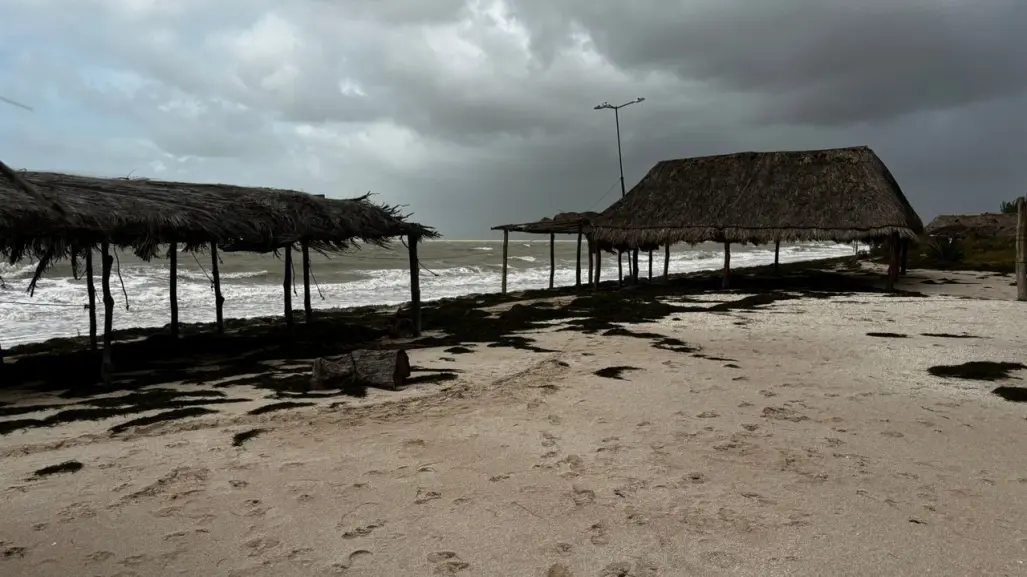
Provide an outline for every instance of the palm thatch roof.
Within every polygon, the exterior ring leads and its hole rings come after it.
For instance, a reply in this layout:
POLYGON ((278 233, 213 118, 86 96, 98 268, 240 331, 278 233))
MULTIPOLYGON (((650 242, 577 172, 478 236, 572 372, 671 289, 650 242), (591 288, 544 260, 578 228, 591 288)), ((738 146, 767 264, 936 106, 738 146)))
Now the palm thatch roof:
POLYGON ((28 254, 47 261, 68 256, 81 249, 104 241, 131 249, 144 259, 156 256, 159 245, 178 242, 188 250, 202 249, 214 241, 226 251, 271 252, 300 241, 319 251, 344 250, 355 240, 380 244, 395 236, 437 237, 435 230, 406 220, 397 207, 374 204, 367 195, 347 200, 328 199, 294 191, 224 185, 169 182, 144 179, 98 178, 56 173, 14 171, 0 162, 0 253, 13 262, 28 254))
POLYGON ((973 215, 939 215, 926 226, 926 233, 933 236, 973 236, 982 238, 1007 237, 1011 238, 1015 237, 1017 226, 1017 215, 1002 213, 986 213, 973 215))
POLYGON ((862 146, 827 150, 768 152, 751 152, 661 161, 626 195, 592 221, 592 234, 597 240, 634 247, 710 241, 729 242, 755 242, 829 240, 843 242, 884 237, 894 233, 913 239, 924 227, 886 166, 870 148, 862 146))
POLYGON ((599 215, 595 212, 560 212, 553 218, 546 217, 536 222, 517 224, 508 224, 492 227, 492 230, 502 230, 510 232, 519 232, 533 234, 568 234, 582 232, 586 230, 591 219, 599 215))

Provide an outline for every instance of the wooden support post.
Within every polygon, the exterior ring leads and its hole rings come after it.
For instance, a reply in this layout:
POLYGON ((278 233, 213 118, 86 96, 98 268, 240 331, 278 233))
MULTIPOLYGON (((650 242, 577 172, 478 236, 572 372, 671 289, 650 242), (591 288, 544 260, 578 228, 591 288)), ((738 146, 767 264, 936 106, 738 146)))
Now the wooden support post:
POLYGON ((291 334, 293 327, 292 294, 292 269, 293 265, 292 252, 292 245, 284 246, 284 269, 283 284, 284 310, 286 326, 291 334))
POLYGON ((586 236, 586 240, 588 256, 588 285, 591 286, 594 284, 594 246, 595 244, 590 236, 586 236))
POLYGON ((172 337, 179 337, 179 311, 177 295, 177 264, 178 246, 176 242, 171 242, 168 250, 169 264, 169 289, 170 325, 172 337))
POLYGON ((583 234, 580 230, 577 237, 576 258, 576 287, 581 287, 582 257, 582 240, 583 234))
POLYGON ((726 242, 724 244, 724 263, 723 272, 722 289, 728 289, 730 285, 730 243, 726 242))
POLYGON ((111 292, 110 279, 114 259, 110 252, 109 242, 105 240, 101 245, 102 271, 102 290, 105 314, 101 374, 102 380, 105 385, 111 385, 113 368, 112 357, 112 342, 114 300, 111 292))
POLYGON ((214 287, 216 312, 216 322, 218 334, 224 334, 224 329, 223 306, 225 300, 222 295, 219 272, 219 263, 217 243, 212 241, 210 245, 212 264, 212 279, 214 287))
POLYGON ((620 286, 623 286, 623 251, 618 248, 618 282, 620 286))
POLYGON ((501 292, 506 295, 507 289, 508 265, 508 255, 509 231, 505 230, 503 232, 502 263, 502 285, 501 292))
POLYGON ((633 284, 637 285, 639 277, 639 263, 638 265, 639 248, 634 248, 631 255, 632 269, 632 280, 633 284))
POLYGON ((86 274, 88 305, 89 323, 90 347, 92 351, 98 351, 97 325, 96 308, 96 290, 94 276, 93 256, 94 248, 92 244, 87 248, 86 257, 86 274))
POLYGON ((665 247, 664 269, 663 273, 664 281, 669 280, 669 267, 671 251, 671 246, 668 243, 665 247))
POLYGON ((773 269, 773 274, 778 276, 779 272, 779 260, 780 244, 780 240, 775 240, 774 262, 773 269))
POLYGON ((302 241, 301 244, 304 293, 304 300, 305 322, 308 323, 312 322, 312 310, 310 284, 310 264, 309 245, 307 241, 302 241))
POLYGON ((555 285, 555 233, 550 233, 550 266, 549 285, 549 289, 553 289, 555 285))
POLYGON ((595 265, 593 290, 598 292, 601 279, 601 253, 600 242, 594 242, 595 252, 595 265))
POLYGON ((887 273, 886 286, 886 290, 891 291, 895 290, 895 285, 899 275, 900 245, 899 237, 897 233, 893 233, 889 239, 888 245, 889 261, 889 265, 887 273))
POLYGON ((908 259, 909 239, 903 238, 900 245, 900 267, 899 274, 904 277, 907 273, 908 259))
POLYGON ((1017 223, 1016 264, 1016 276, 1018 301, 1027 301, 1027 197, 1021 197, 1017 203, 1017 209, 1018 219, 1017 223))
POLYGON ((648 278, 650 285, 652 282, 653 273, 652 275, 653 268, 653 251, 651 248, 648 252, 648 278))
MULTIPOLYGON (((409 235, 408 240, 410 264, 411 296, 411 319, 413 326, 413 332, 415 337, 420 337, 422 330, 421 298, 419 280, 420 276, 419 271, 420 270, 417 250, 417 246, 420 239, 414 235, 409 235)), ((504 286, 505 284, 505 273, 504 275, 504 286)))

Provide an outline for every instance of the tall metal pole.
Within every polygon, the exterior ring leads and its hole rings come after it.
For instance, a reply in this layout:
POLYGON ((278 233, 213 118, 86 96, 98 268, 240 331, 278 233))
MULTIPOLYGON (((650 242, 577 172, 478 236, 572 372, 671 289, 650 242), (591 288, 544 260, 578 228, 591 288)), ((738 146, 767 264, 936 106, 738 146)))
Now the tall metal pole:
POLYGON ((625 181, 624 177, 623 166, 622 153, 621 138, 619 126, 619 108, 614 108, 616 129, 617 137, 618 155, 620 175, 620 184, 623 198, 626 194, 625 181))
POLYGON ((629 105, 639 103, 644 101, 645 97, 639 97, 632 101, 619 105, 612 105, 607 102, 601 104, 594 107, 595 110, 610 109, 614 110, 615 116, 616 132, 617 138, 618 156, 620 175, 620 182, 622 193, 622 197, 626 196, 626 188, 624 176, 621 138, 619 124, 619 110, 629 105))

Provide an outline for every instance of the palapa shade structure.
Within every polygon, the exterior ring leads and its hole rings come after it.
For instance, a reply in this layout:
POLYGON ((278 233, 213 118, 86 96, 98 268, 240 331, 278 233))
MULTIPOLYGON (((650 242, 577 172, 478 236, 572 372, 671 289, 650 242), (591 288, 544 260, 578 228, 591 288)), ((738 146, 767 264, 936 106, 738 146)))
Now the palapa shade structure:
MULTIPOLYGON (((509 232, 518 232, 532 234, 548 234, 550 238, 550 272, 549 289, 554 288, 555 280, 555 234, 577 234, 577 247, 576 286, 581 286, 581 251, 582 239, 592 218, 596 217, 598 213, 592 212, 563 212, 558 214, 553 218, 547 217, 535 222, 518 224, 509 224, 492 227, 492 230, 502 230, 504 234, 502 258, 502 292, 507 293, 508 255, 509 232)), ((592 283, 592 272, 593 266, 591 244, 589 237, 589 282, 592 283)))
POLYGON ((219 331, 223 331, 222 303, 218 273, 217 249, 232 251, 271 252, 284 251, 285 273, 283 285, 287 326, 292 327, 291 301, 292 247, 298 244, 303 252, 305 303, 308 322, 311 317, 309 289, 309 250, 325 252, 346 250, 357 242, 383 244, 393 237, 407 237, 411 263, 412 321, 415 333, 420 333, 420 299, 417 246, 422 239, 438 237, 434 229, 406 221, 396 207, 373 204, 368 195, 340 201, 294 191, 213 184, 176 183, 143 179, 97 178, 56 173, 15 171, 0 162, 0 255, 12 263, 28 256, 40 260, 30 290, 49 265, 63 258, 85 257, 92 342, 96 349, 95 296, 92 261, 93 251, 98 244, 102 255, 103 294, 106 316, 104 339, 105 368, 109 364, 112 303, 109 282, 112 262, 111 247, 127 249, 148 260, 158 255, 165 244, 171 267, 171 297, 172 331, 177 334, 176 264, 179 245, 188 251, 210 250, 219 331))
POLYGON ((821 150, 741 153, 660 161, 629 193, 592 221, 591 233, 596 240, 634 247, 715 241, 725 243, 725 283, 729 266, 729 243, 764 243, 788 241, 830 241, 843 242, 891 239, 896 262, 901 240, 914 240, 923 230, 922 223, 882 160, 867 146, 821 150))

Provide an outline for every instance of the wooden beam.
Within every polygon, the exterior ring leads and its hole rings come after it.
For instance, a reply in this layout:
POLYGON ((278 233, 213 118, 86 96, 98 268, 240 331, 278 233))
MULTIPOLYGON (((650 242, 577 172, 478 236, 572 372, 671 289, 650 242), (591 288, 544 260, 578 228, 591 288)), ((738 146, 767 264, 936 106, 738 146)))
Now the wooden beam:
POLYGON ((94 276, 93 256, 94 248, 91 244, 87 249, 86 254, 86 274, 88 305, 89 324, 90 346, 92 351, 98 351, 96 304, 96 290, 94 276))
POLYGON ((178 246, 176 242, 171 242, 168 249, 169 265, 169 296, 171 336, 178 338, 179 334, 179 311, 177 293, 178 282, 177 271, 177 264, 178 246))
POLYGON ((730 258, 731 254, 730 249, 730 243, 726 242, 724 244, 724 261, 722 285, 722 289, 728 289, 730 285, 730 258))
POLYGON ((632 280, 633 284, 637 285, 639 278, 639 262, 638 264, 639 248, 634 248, 631 255, 632 269, 632 280))
POLYGON ((908 259, 909 239, 903 238, 900 244, 900 267, 899 274, 904 277, 907 273, 908 259))
MULTIPOLYGON (((420 239, 414 235, 409 235, 408 240, 410 264, 411 306, 411 319, 413 327, 414 337, 420 337, 422 330, 422 325, 421 298, 419 282, 420 275, 418 270, 420 270, 417 250, 417 246, 420 239)), ((505 274, 504 276, 504 286, 505 284, 505 274)))
POLYGON ((503 232, 502 263, 502 284, 501 293, 506 294, 507 290, 508 262, 509 231, 505 230, 503 232))
POLYGON ((594 283, 594 274, 595 266, 594 262, 595 256, 594 252, 596 244, 590 236, 586 236, 586 242, 588 251, 588 283, 591 287, 594 283))
POLYGON ((618 248, 618 282, 620 286, 623 286, 623 251, 618 248))
POLYGON ((595 252, 595 274, 594 278, 593 291, 598 291, 601 279, 601 250, 599 242, 594 242, 595 252))
POLYGON ((106 386, 111 384, 113 370, 112 353, 112 341, 114 299, 111 292, 110 278, 114 260, 110 253, 109 241, 104 240, 101 245, 102 271, 102 285, 104 308, 105 312, 101 374, 102 381, 106 386))
POLYGON ((899 274, 899 264, 900 256, 899 237, 897 233, 893 233, 890 237, 888 243, 889 265, 887 273, 886 286, 886 290, 893 291, 899 274))
POLYGON ((306 240, 301 242, 304 294, 304 300, 305 322, 308 323, 312 322, 312 310, 310 284, 310 265, 309 244, 306 240))
POLYGON ((780 244, 780 240, 775 240, 774 260, 773 271, 774 276, 779 274, 779 260, 780 244))
POLYGON ((671 251, 671 246, 668 243, 665 247, 664 269, 663 273, 664 281, 669 280, 669 267, 671 251))
POLYGON ((293 325, 292 298, 292 268, 293 264, 292 253, 292 245, 290 244, 284 248, 284 269, 283 284, 284 310, 286 325, 287 329, 292 333, 293 325))
POLYGON ((648 252, 648 278, 650 285, 652 282, 653 272, 653 251, 651 248, 648 252))
POLYGON ((582 241, 583 233, 580 229, 577 237, 576 258, 576 287, 581 287, 582 257, 582 241))
POLYGON ((555 233, 550 233, 550 266, 549 285, 549 289, 553 289, 555 285, 555 233))
POLYGON ((1018 216, 1017 223, 1016 264, 1016 276, 1018 301, 1027 301, 1027 197, 1021 197, 1017 203, 1017 212, 1018 216))
POLYGON ((218 334, 224 334, 224 329, 223 306, 225 300, 222 296, 219 272, 219 263, 217 243, 212 241, 210 245, 212 264, 212 279, 214 287, 216 312, 216 322, 218 334))

